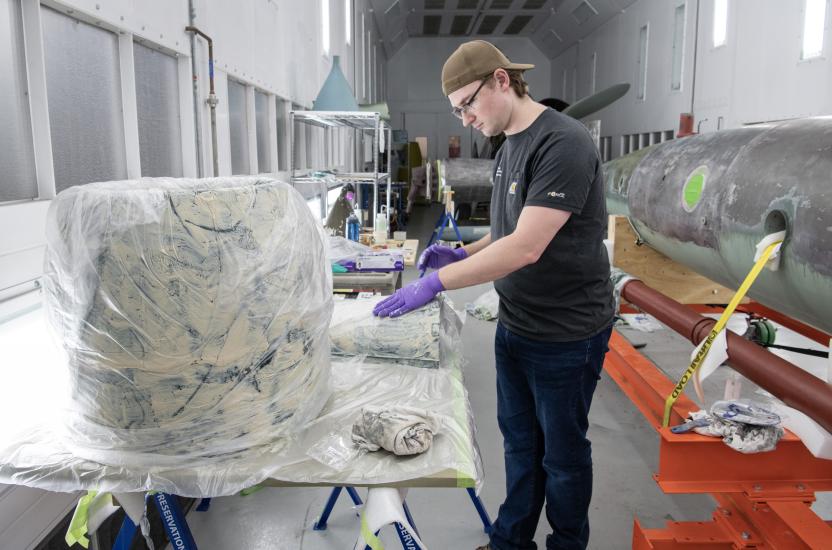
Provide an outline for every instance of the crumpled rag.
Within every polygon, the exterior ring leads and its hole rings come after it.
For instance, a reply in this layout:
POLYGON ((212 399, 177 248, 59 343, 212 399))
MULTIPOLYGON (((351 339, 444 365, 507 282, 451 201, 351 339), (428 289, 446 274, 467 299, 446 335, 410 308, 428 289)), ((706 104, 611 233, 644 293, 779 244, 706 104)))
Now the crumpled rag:
POLYGON ((439 431, 440 423, 436 416, 423 409, 408 407, 387 408, 376 406, 367 406, 362 409, 359 417, 353 425, 352 430, 352 440, 357 447, 370 451, 376 451, 382 448, 397 455, 404 456, 418 454, 427 451, 431 446, 434 435, 439 431))

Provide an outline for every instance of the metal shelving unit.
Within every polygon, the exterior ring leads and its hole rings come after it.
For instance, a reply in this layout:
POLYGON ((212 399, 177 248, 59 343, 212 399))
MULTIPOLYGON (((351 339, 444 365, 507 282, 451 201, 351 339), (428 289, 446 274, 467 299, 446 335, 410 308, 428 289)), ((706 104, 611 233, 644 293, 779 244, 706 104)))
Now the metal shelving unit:
MULTIPOLYGON (((390 165, 392 157, 392 129, 388 123, 382 119, 379 112, 350 111, 290 111, 290 144, 289 167, 293 183, 297 181, 304 181, 310 177, 306 174, 298 176, 294 165, 295 143, 295 121, 324 128, 325 134, 325 149, 324 154, 325 164, 330 164, 329 131, 334 128, 351 128, 362 133, 372 132, 373 162, 373 172, 332 173, 333 177, 343 184, 355 183, 359 201, 363 199, 360 184, 373 184, 373 211, 369 216, 373 227, 375 229, 376 215, 379 211, 378 190, 379 182, 387 182, 387 220, 389 228, 390 208, 390 165), (386 146, 387 155, 387 172, 382 172, 380 168, 378 154, 386 146)), ((364 140, 360 138, 361 149, 361 158, 364 158, 364 140)))

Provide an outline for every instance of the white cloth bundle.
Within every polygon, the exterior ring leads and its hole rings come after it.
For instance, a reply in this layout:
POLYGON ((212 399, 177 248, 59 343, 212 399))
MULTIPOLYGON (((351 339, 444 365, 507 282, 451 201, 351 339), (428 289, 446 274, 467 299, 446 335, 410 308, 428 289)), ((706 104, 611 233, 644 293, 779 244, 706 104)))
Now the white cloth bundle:
POLYGON ((714 403, 709 411, 702 410, 691 412, 689 416, 699 424, 704 424, 693 428, 699 434, 708 436, 721 437, 724 443, 737 451, 748 454, 771 451, 775 448, 778 441, 783 437, 784 433, 779 416, 761 405, 752 401, 751 400, 718 401, 714 403))
POLYGON ((358 447, 372 452, 382 448, 397 455, 404 456, 423 453, 430 448, 434 436, 439 429, 440 423, 434 415, 423 409, 402 406, 390 408, 386 408, 375 406, 367 406, 362 409, 358 420, 353 424, 352 433, 353 443, 358 447))
POLYGON ((48 218, 45 290, 49 319, 68 356, 71 399, 66 417, 67 435, 79 456, 109 464, 158 464, 170 461, 209 459, 280 441, 316 415, 326 399, 329 374, 328 327, 332 309, 330 268, 325 255, 325 237, 300 194, 285 184, 265 177, 194 180, 165 178, 91 184, 68 189, 53 199, 48 218))

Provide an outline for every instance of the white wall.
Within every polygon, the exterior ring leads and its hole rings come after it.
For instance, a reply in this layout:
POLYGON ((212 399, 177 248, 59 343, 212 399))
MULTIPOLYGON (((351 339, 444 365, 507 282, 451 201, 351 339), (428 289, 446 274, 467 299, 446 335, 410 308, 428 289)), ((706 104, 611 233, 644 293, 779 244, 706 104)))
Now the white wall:
MULTIPOLYGON (((275 113, 283 99, 309 109, 330 69, 333 55, 342 56, 341 64, 349 81, 366 83, 359 90, 359 102, 381 101, 386 63, 384 50, 378 43, 379 35, 367 0, 330 0, 330 55, 324 55, 321 38, 320 1, 268 0, 250 0, 231 2, 220 0, 194 0, 196 18, 194 24, 213 39, 215 60, 215 88, 219 101, 217 111, 219 175, 231 175, 231 167, 227 78, 231 77, 267 93, 275 113), (361 50, 370 40, 376 44, 375 54, 366 58, 374 60, 375 68, 371 71, 362 66, 361 50), (348 7, 356 10, 351 45, 345 43, 345 18, 348 7), (364 35, 359 32, 362 12, 366 22, 364 35)), ((138 3, 133 0, 63 0, 59 2, 49 0, 48 5, 62 12, 154 47, 161 48, 180 58, 179 88, 182 95, 183 148, 190 150, 183 157, 185 176, 198 174, 194 139, 193 100, 190 65, 190 35, 183 30, 189 24, 187 0, 150 0, 138 3)), ((37 168, 41 200, 0 204, 0 226, 15 227, 0 237, 0 291, 15 283, 31 280, 40 275, 44 242, 45 203, 54 193, 52 156, 42 154, 51 147, 47 123, 35 136, 36 156, 49 159, 37 168)), ((197 45, 202 174, 212 175, 210 111, 205 101, 209 90, 207 42, 198 38, 197 45)), ((39 27, 37 0, 14 0, 29 6, 24 15, 26 30, 39 27)), ((272 133, 270 145, 273 159, 286 154, 285 142, 289 137, 272 133)), ((37 52, 27 44, 27 64, 30 69, 43 66, 37 52)), ((35 97, 39 92, 47 99, 43 82, 37 83, 35 70, 28 78, 35 97)), ((46 104, 32 101, 34 120, 47 111, 46 104)), ((128 158, 138 159, 137 150, 128 151, 128 158)), ((250 139, 250 146, 256 159, 256 143, 250 139)), ((128 140, 127 148, 138 147, 134 140, 128 140)))
MULTIPOLYGON (((462 157, 470 157, 472 134, 481 144, 482 136, 469 128, 463 128, 461 122, 450 114, 450 105, 441 88, 441 72, 444 62, 458 46, 469 38, 411 38, 391 59, 388 66, 387 99, 390 108, 393 128, 406 128, 410 142, 419 135, 428 137, 429 158, 448 158, 448 136, 461 135, 462 157)), ((536 65, 535 69, 528 71, 526 77, 532 95, 537 98, 549 97, 550 87, 550 62, 527 37, 493 39, 493 43, 504 52, 510 60, 521 63, 531 63, 536 65)))
POLYGON ((720 128, 727 128, 757 122, 832 113, 832 60, 832 6, 828 6, 823 58, 800 61, 803 26, 803 1, 784 2, 775 0, 730 0, 727 44, 717 48, 712 47, 713 17, 713 0, 640 0, 550 63, 553 94, 561 95, 564 69, 567 73, 567 90, 572 90, 572 69, 577 68, 577 94, 579 98, 590 94, 591 55, 597 51, 597 90, 619 82, 630 82, 632 87, 626 96, 594 117, 602 119, 601 136, 613 136, 612 152, 618 156, 621 135, 678 129, 679 113, 692 111, 703 132, 715 131, 720 117, 720 128), (686 29, 682 91, 670 91, 673 17, 675 7, 686 2, 686 29), (639 28, 649 23, 648 77, 645 101, 636 100, 636 62, 639 44, 639 28), (697 5, 700 9, 695 84, 693 66, 697 5))
POLYGON ((826 18, 823 57, 805 61, 800 60, 804 22, 803 1, 753 0, 739 0, 729 4, 728 43, 723 47, 714 49, 711 45, 711 27, 713 1, 703 1, 700 22, 700 45, 694 108, 698 118, 709 118, 702 126, 702 132, 715 130, 718 116, 724 117, 723 127, 731 127, 752 123, 817 115, 832 115, 832 4, 827 0, 826 18))

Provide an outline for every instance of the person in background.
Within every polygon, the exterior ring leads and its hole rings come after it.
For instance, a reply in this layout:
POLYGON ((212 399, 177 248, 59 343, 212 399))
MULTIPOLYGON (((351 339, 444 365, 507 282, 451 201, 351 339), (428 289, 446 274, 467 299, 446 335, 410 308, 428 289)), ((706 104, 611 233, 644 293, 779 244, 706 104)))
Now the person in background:
POLYGON ((498 423, 504 439, 506 495, 484 550, 523 550, 537 548, 533 540, 543 506, 552 531, 545 540, 547 549, 586 549, 589 538, 588 510, 592 492, 591 446, 587 436, 589 409, 606 352, 613 319, 613 296, 608 258, 603 244, 607 220, 601 162, 588 130, 576 120, 532 100, 522 74, 534 66, 512 63, 495 46, 483 40, 463 43, 447 60, 442 70, 442 85, 454 115, 486 136, 507 135, 494 163, 490 235, 456 250, 434 244, 423 252, 417 267, 435 269, 430 274, 406 286, 378 304, 373 313, 381 317, 402 315, 427 303, 440 292, 493 281, 500 298, 495 344, 498 423))

